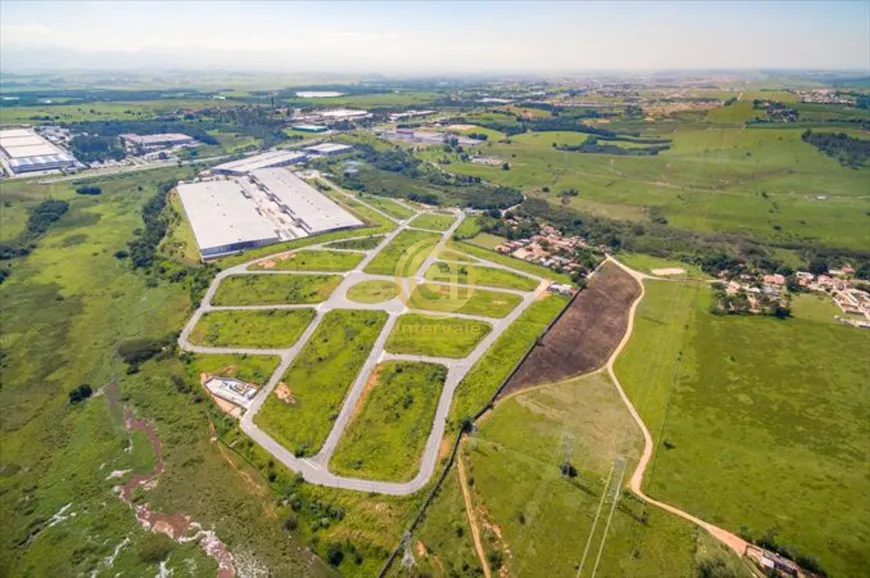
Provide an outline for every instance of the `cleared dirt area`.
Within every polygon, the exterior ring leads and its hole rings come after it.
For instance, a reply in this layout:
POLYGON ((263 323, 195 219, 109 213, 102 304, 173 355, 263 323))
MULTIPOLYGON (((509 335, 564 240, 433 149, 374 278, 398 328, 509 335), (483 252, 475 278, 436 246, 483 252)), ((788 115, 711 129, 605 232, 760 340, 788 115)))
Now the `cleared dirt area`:
POLYGON ((596 369, 604 365, 626 330, 631 304, 640 293, 640 285, 635 279, 616 265, 607 262, 595 275, 527 358, 502 392, 502 397, 539 384, 555 382, 596 369))

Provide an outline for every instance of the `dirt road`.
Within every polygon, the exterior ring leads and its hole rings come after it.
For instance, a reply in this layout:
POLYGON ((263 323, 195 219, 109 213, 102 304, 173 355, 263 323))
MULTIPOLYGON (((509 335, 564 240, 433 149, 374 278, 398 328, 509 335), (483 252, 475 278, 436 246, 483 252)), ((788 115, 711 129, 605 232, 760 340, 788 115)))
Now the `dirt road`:
POLYGON ((485 578, 492 578, 490 570, 480 536, 473 505, 468 487, 465 471, 461 456, 461 448, 456 457, 457 469, 466 510, 474 544, 476 550, 482 566, 485 578))

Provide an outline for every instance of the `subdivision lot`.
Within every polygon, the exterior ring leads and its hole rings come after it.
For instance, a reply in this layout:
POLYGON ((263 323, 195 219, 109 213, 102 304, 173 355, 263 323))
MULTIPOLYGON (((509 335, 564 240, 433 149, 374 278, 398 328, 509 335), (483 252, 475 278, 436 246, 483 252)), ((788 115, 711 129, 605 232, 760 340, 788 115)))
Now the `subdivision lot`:
POLYGON ((546 567, 548 576, 566 577, 598 577, 653 576, 684 577, 697 576, 701 551, 720 560, 733 571, 724 575, 749 578, 739 561, 686 521, 645 505, 626 490, 621 490, 615 510, 611 500, 625 467, 626 476, 633 470, 642 449, 642 437, 621 399, 605 374, 600 372, 523 393, 498 403, 471 442, 463 446, 470 491, 489 560, 501 560, 505 576, 531 576, 546 567), (563 475, 566 463, 573 467, 573 475, 563 475), (568 528, 572 531, 552 531, 556 528, 568 528), (610 484, 605 483, 613 468, 610 484), (593 524, 600 505, 601 514, 593 524))
POLYGON ((505 317, 522 301, 521 296, 514 294, 485 290, 477 288, 452 285, 439 285, 424 283, 416 286, 408 301, 409 308, 431 311, 457 313, 497 318, 505 317))
POLYGON ((249 266, 249 270, 277 270, 300 271, 332 271, 341 272, 351 270, 363 259, 364 255, 360 253, 349 253, 340 251, 318 250, 311 250, 283 254, 257 262, 249 266))
POLYGON ((349 300, 359 303, 367 304, 380 303, 395 298, 399 293, 399 286, 395 281, 379 280, 374 280, 370 281, 363 281, 354 285, 348 289, 346 295, 349 300))
POLYGON ((417 269, 431 252, 440 239, 439 235, 422 231, 406 230, 399 233, 387 246, 383 248, 364 270, 366 273, 387 275, 410 276, 414 275, 417 269))
POLYGON ((434 213, 428 213, 419 216, 412 221, 409 226, 436 231, 447 231, 455 221, 455 217, 451 215, 447 215, 434 213))
POLYGON ((250 274, 230 276, 222 280, 213 298, 213 305, 221 306, 248 305, 302 304, 318 303, 326 300, 342 279, 339 275, 250 274))
POLYGON ((493 328, 485 322, 469 319, 437 317, 418 314, 406 314, 399 317, 395 326, 386 343, 385 348, 390 353, 408 354, 438 357, 462 358, 470 354, 474 348, 493 328))
POLYGON ((563 273, 558 273, 545 267, 474 245, 468 243, 463 241, 457 242, 450 242, 446 245, 450 249, 477 257, 521 271, 539 277, 561 283, 571 283, 569 276, 563 273))
POLYGON ((329 433, 333 422, 339 411, 346 392, 357 376, 386 320, 386 313, 378 311, 346 310, 334 310, 325 314, 321 323, 254 419, 258 426, 297 455, 315 454, 329 433))
POLYGON ((205 354, 189 353, 184 357, 183 362, 188 373, 193 380, 198 381, 202 374, 217 375, 235 378, 259 386, 265 385, 272 373, 278 365, 280 360, 277 356, 259 355, 223 354, 205 354))
POLYGON ((412 478, 417 471, 447 372, 444 366, 436 364, 387 361, 377 367, 364 397, 357 405, 356 412, 344 433, 330 462, 330 469, 340 474, 381 480, 404 481, 412 478))
POLYGON ((193 344, 214 347, 249 347, 269 349, 276 348, 286 348, 292 346, 315 317, 314 309, 309 308, 286 310, 221 310, 209 312, 203 315, 190 335, 190 340, 193 344))
POLYGON ((711 290, 707 286, 649 280, 638 310, 631 339, 615 365, 616 374, 651 432, 657 446, 644 483, 647 493, 734 532, 744 530, 757 539, 770 530, 776 532, 776 541, 817 559, 830 576, 859 576, 870 564, 870 501, 870 480, 867 476, 870 399, 866 387, 870 354, 870 333, 845 326, 797 318, 782 321, 770 318, 710 315, 711 290))
POLYGON ((393 217, 400 220, 404 220, 414 216, 415 212, 409 208, 405 206, 386 198, 378 197, 370 195, 362 197, 365 202, 393 217))
POLYGON ((816 293, 800 293, 793 296, 791 308, 792 316, 796 318, 831 323, 836 323, 835 316, 844 316, 843 312, 834 302, 829 295, 816 293))
POLYGON ((435 282, 467 284, 471 285, 509 289, 524 291, 533 291, 540 283, 535 279, 502 269, 461 263, 451 263, 437 262, 432 264, 425 273, 426 280, 435 282))
POLYGON ((333 242, 325 245, 330 248, 349 250, 360 250, 362 251, 374 249, 383 240, 383 236, 371 236, 359 239, 353 239, 333 242))
POLYGON ((616 265, 607 262, 593 277, 586 288, 581 292, 519 368, 503 391, 504 395, 541 383, 554 382, 601 367, 609 357, 624 334, 627 325, 630 306, 640 293, 640 286, 636 280, 616 265))

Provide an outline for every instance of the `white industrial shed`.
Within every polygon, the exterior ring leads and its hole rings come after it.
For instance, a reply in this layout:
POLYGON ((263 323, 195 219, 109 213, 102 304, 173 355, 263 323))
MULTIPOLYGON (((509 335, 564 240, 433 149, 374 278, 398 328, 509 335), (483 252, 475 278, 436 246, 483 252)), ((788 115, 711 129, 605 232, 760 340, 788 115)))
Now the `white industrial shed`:
POLYGON ((0 151, 3 163, 14 174, 28 172, 53 170, 79 166, 74 156, 39 135, 31 129, 19 128, 0 130, 0 151))
POLYGON ((255 170, 266 168, 286 166, 302 162, 307 159, 308 155, 303 152, 292 150, 274 150, 218 165, 212 168, 212 172, 218 174, 243 175, 255 170))
POLYGON ((310 146, 305 149, 308 153, 324 156, 332 156, 349 152, 354 148, 351 145, 335 143, 321 143, 316 145, 310 146))

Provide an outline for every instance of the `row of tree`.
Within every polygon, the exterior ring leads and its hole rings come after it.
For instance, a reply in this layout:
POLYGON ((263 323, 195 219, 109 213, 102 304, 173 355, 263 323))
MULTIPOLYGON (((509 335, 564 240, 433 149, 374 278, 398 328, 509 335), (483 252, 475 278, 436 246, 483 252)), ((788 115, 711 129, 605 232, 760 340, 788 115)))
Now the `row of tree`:
POLYGON ((818 133, 808 129, 801 136, 803 141, 815 147, 821 152, 839 161, 841 165, 852 168, 862 168, 870 157, 870 140, 852 137, 844 133, 818 133))

